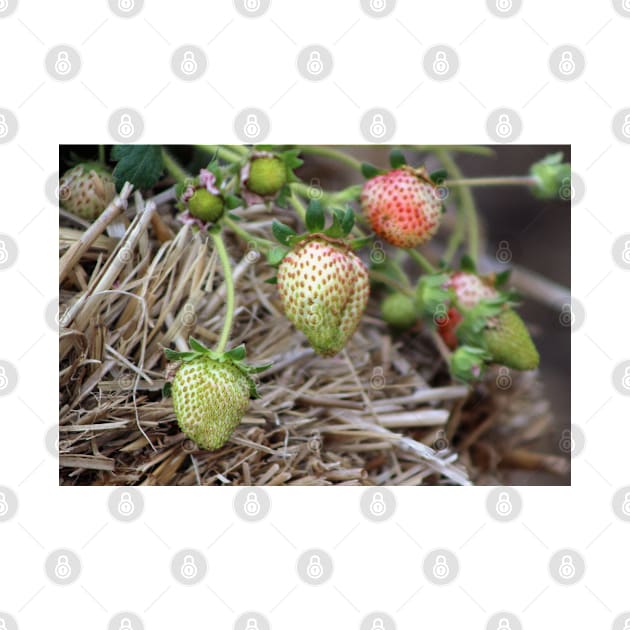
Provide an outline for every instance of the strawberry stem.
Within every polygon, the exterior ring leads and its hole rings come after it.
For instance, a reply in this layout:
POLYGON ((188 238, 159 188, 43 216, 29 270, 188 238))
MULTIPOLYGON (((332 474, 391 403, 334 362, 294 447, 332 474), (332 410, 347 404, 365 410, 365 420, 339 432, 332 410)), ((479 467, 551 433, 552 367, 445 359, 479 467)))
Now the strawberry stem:
MULTIPOLYGON (((459 192, 463 214, 468 228, 468 246, 470 258, 476 266, 479 255, 479 230, 478 221, 474 199, 472 193, 467 185, 462 185, 459 192)), ((454 175, 454 181, 463 180, 462 173, 448 151, 440 150, 435 152, 449 174, 454 175)))
POLYGON ((413 249, 407 249, 406 251, 415 262, 427 273, 432 274, 436 272, 435 268, 421 253, 413 249))
POLYGON ((222 237, 220 233, 210 232, 224 272, 224 280, 226 287, 226 312, 224 320, 223 327, 219 341, 215 349, 217 353, 222 353, 225 349, 231 330, 234 316, 235 304, 235 293, 231 267, 226 247, 222 237))
POLYGON ((163 163, 166 169, 173 177, 177 182, 181 182, 185 180, 189 176, 186 172, 170 154, 167 150, 163 148, 162 151, 162 157, 163 163))
POLYGON ((362 163, 358 160, 338 150, 323 146, 305 146, 300 147, 301 153, 306 154, 317 155, 323 157, 330 158, 340 162, 360 172, 362 163))
POLYGON ((491 186, 523 186, 532 187, 538 185, 539 181, 537 178, 529 176, 512 176, 506 177, 498 176, 496 177, 468 178, 454 179, 448 179, 444 181, 442 185, 447 188, 449 187, 470 186, 478 187, 491 186))
POLYGON ((231 230, 245 241, 249 243, 253 243, 265 253, 270 249, 276 245, 267 239, 255 236, 240 226, 238 222, 225 216, 222 220, 224 224, 228 226, 231 230))
POLYGON ((236 164, 240 163, 247 154, 247 148, 236 145, 225 146, 217 145, 197 145, 198 148, 213 155, 215 155, 224 160, 231 163, 236 164))

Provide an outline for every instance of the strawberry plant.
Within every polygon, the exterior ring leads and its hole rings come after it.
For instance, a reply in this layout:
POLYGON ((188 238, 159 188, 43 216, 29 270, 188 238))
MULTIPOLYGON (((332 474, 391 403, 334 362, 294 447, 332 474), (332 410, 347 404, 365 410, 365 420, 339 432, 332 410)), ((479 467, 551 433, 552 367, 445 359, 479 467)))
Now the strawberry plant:
MULTIPOLYGON (((510 285, 510 271, 494 272, 484 259, 480 216, 472 190, 477 187, 512 186, 529 188, 536 200, 561 199, 571 169, 558 152, 540 160, 524 175, 465 178, 452 156, 457 151, 472 153, 481 161, 490 151, 484 147, 436 147, 392 149, 387 168, 358 161, 351 153, 333 147, 264 145, 256 147, 200 145, 183 149, 165 146, 121 145, 99 151, 98 161, 75 160, 60 178, 60 205, 81 223, 102 220, 104 225, 125 212, 132 186, 136 195, 122 222, 129 226, 121 240, 103 238, 80 269, 68 253, 63 278, 90 291, 136 296, 137 300, 105 311, 119 337, 130 354, 139 346, 144 352, 123 364, 136 366, 135 378, 163 384, 164 405, 173 412, 180 430, 201 451, 220 451, 255 441, 255 431, 245 437, 239 426, 250 408, 260 414, 259 391, 273 401, 269 375, 289 358, 269 350, 288 337, 297 356, 316 356, 332 370, 343 364, 357 380, 355 358, 375 330, 403 347, 421 341, 441 386, 476 388, 498 370, 532 371, 540 365, 540 355, 528 327, 517 311, 523 300, 510 285), (260 323, 261 309, 272 314, 277 335, 260 346, 251 341, 260 323), (350 174, 343 188, 320 182, 318 169, 323 162, 350 174), (195 287, 187 294, 169 274, 181 264, 180 276, 195 287), (151 260, 140 227, 152 230, 155 247, 151 260), (188 321, 182 309, 173 315, 172 305, 183 301, 192 314, 188 321), (147 288, 155 278, 165 290, 154 295, 147 288), (111 259, 100 271, 102 248, 109 248, 111 259), (247 278, 253 274, 265 282, 252 287, 247 278), (86 270, 94 269, 95 280, 86 282, 86 270), (123 254, 130 248, 138 253, 134 259, 123 254), (135 321, 140 311, 150 324, 135 321), (246 345, 254 365, 245 362, 246 345)), ((98 330, 100 319, 82 311, 83 304, 96 308, 87 296, 70 303, 68 321, 98 330)), ((369 387, 378 392, 383 381, 375 366, 369 387)), ((90 371, 77 349, 76 369, 90 371)), ((390 346, 383 342, 381 360, 386 361, 390 346)), ((366 387, 364 378, 351 387, 366 387)), ((345 405, 355 411, 356 400, 345 405)), ((407 367, 413 372, 421 361, 407 367)))

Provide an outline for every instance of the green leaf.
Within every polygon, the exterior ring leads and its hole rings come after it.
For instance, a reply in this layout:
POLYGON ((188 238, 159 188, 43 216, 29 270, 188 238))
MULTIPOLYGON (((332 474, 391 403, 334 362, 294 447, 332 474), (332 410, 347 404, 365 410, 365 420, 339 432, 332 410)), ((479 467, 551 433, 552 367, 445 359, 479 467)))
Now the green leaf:
POLYGON ((228 357, 234 361, 242 361, 246 356, 246 349, 244 343, 224 353, 226 357, 228 357))
POLYGON ((320 232, 323 230, 325 223, 325 217, 323 209, 319 200, 312 199, 309 203, 306 213, 305 222, 309 232, 313 233, 320 232))
POLYGON ((408 163, 405 157, 401 150, 397 149, 393 149, 390 153, 389 159, 391 167, 396 169, 408 163))
POLYGON ((290 249, 283 246, 278 245, 271 248, 267 253, 267 260, 268 264, 275 267, 275 266, 279 265, 290 249))
POLYGON ((274 220, 272 224, 272 231, 276 239, 283 245, 290 246, 290 241, 291 237, 295 236, 296 232, 288 226, 275 220, 274 220))
POLYGON ((461 257, 460 266, 461 270, 466 271, 473 273, 476 273, 476 266, 472 258, 467 254, 461 257))
POLYGON ((346 209, 342 219, 341 220, 341 226, 343 230, 345 237, 353 230, 354 224, 355 219, 353 210, 348 206, 346 209))
POLYGON ((163 171, 162 150, 160 146, 152 145, 117 145, 112 148, 111 156, 114 161, 118 162, 113 172, 118 192, 122 189, 125 182, 129 181, 138 190, 150 188, 157 182, 163 171))
POLYGON ((239 197, 235 195, 227 195, 225 198, 226 207, 230 210, 243 206, 243 200, 239 197))
POLYGON ((371 164, 367 163, 361 163, 361 171, 363 175, 367 180, 378 175, 382 173, 381 169, 379 169, 375 166, 371 164))
POLYGON ((439 169, 429 174, 431 181, 437 184, 440 184, 446 180, 448 175, 446 169, 439 169))
POLYGON ((162 394, 163 398, 167 398, 171 397, 172 389, 172 382, 168 381, 164 383, 162 390, 162 394))

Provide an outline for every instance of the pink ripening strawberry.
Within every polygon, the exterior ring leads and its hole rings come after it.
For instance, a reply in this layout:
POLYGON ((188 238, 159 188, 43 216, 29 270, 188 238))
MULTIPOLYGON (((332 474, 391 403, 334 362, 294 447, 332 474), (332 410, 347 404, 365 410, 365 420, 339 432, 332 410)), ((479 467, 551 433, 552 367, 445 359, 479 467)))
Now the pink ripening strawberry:
POLYGON ((423 168, 415 169, 405 165, 369 179, 364 185, 360 197, 362 209, 374 232, 390 244, 403 248, 412 248, 429 240, 436 232, 439 226, 442 214, 442 201, 435 185, 428 176, 423 168))

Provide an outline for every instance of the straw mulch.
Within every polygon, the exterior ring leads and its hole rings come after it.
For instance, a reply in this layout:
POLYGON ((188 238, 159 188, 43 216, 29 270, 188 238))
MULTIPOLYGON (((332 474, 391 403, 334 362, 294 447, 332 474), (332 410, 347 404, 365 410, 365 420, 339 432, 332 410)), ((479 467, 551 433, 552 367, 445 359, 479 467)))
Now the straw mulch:
MULTIPOLYGON (((503 483, 502 466, 567 473, 565 459, 535 453, 527 446, 549 429, 550 415, 535 374, 511 375, 511 386, 504 390, 495 372, 474 390, 451 381, 436 339, 420 328, 396 336, 378 319, 378 305, 371 304, 360 328, 343 353, 332 359, 319 358, 282 315, 275 286, 264 282, 275 274, 256 249, 231 233, 227 238, 237 289, 237 312, 230 345, 246 343, 251 363, 273 362, 272 368, 258 376, 260 399, 255 401, 228 444, 216 452, 200 451, 178 428, 170 399, 162 399, 161 390, 170 369, 163 355, 164 346, 184 350, 190 334, 211 346, 220 336, 224 306, 224 287, 221 267, 208 239, 177 222, 170 189, 147 201, 125 189, 93 226, 60 212, 60 483, 66 485, 243 485, 414 485, 423 484, 458 485, 503 483)), ((254 234, 270 236, 271 212, 260 205, 240 212, 248 220, 241 223, 254 234)), ((291 213, 274 208, 274 216, 283 215, 291 223, 291 213)))

